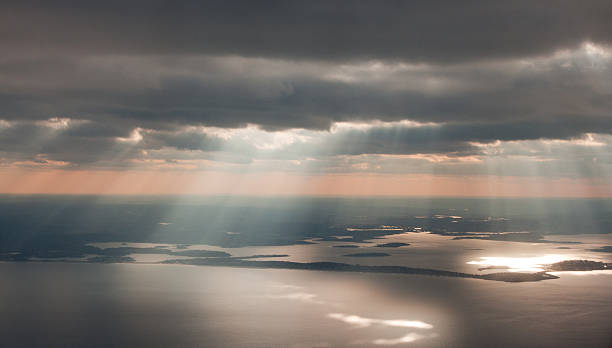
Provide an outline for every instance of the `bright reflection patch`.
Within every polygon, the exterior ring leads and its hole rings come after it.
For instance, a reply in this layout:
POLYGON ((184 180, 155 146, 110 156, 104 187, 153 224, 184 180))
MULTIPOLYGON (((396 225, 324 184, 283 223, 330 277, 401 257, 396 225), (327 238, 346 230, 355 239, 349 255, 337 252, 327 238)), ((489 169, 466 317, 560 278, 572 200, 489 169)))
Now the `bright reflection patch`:
POLYGON ((572 258, 565 255, 549 254, 544 256, 532 257, 480 257, 480 260, 467 262, 468 264, 484 266, 479 270, 492 269, 502 269, 513 272, 540 272, 545 270, 544 267, 551 264, 571 259, 572 258))
MULTIPOLYGON (((366 328, 375 324, 388 327, 396 327, 422 329, 428 330, 433 328, 433 325, 422 321, 410 320, 392 320, 368 318, 359 316, 340 313, 330 313, 326 316, 330 318, 342 321, 355 327, 356 328, 366 328)), ((433 333, 427 336, 416 332, 407 332, 404 336, 397 338, 381 338, 371 341, 372 344, 377 345, 394 345, 414 342, 415 341, 429 337, 436 337, 437 335, 433 333)))
POLYGON ((316 299, 317 295, 316 294, 301 292, 294 292, 296 293, 292 293, 280 295, 271 295, 270 298, 285 299, 299 301, 307 303, 320 304, 325 304, 325 302, 316 299))
POLYGON ((405 343, 409 343, 425 338, 425 336, 420 334, 414 333, 409 333, 399 338, 393 339, 377 339, 373 341, 374 344, 379 345, 393 345, 405 343))
POLYGON ((340 320, 346 323, 353 325, 357 327, 368 327, 373 324, 377 324, 385 326, 396 327, 404 327, 424 329, 429 329, 433 328, 433 325, 420 321, 398 320, 389 320, 368 318, 362 317, 355 315, 349 315, 341 313, 332 313, 328 314, 329 318, 340 320))

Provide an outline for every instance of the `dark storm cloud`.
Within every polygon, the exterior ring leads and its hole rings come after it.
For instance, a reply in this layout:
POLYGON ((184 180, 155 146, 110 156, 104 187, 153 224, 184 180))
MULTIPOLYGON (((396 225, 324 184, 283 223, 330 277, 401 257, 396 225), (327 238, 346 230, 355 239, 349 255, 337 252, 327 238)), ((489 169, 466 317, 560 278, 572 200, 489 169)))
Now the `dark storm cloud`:
POLYGON ((35 62, 23 62, 24 66, 33 66, 32 73, 25 67, 14 73, 14 64, 0 65, 0 97, 2 101, 1 118, 12 120, 36 119, 44 120, 54 116, 92 120, 128 132, 137 127, 170 130, 186 125, 201 125, 233 128, 254 124, 270 130, 291 128, 328 129, 336 121, 392 121, 408 119, 413 121, 457 124, 470 141, 513 140, 540 138, 569 138, 587 132, 609 133, 612 129, 612 83, 608 77, 612 72, 612 60, 604 54, 590 56, 586 47, 560 57, 541 58, 525 65, 514 62, 446 67, 430 66, 377 65, 367 62, 352 65, 292 62, 244 58, 204 57, 163 58, 114 56, 105 58, 67 59, 60 63, 42 60, 41 65, 50 67, 37 71, 35 62))
POLYGON ((248 1, 4 1, 0 11, 0 27, 4 47, 13 50, 105 54, 201 54, 254 56, 299 59, 346 60, 371 58, 427 62, 450 62, 496 58, 510 58, 544 54, 558 49, 577 46, 584 40, 612 43, 612 4, 608 1, 430 1, 248 1))
POLYGON ((207 152, 219 150, 224 143, 222 139, 204 134, 192 132, 152 131, 147 132, 138 130, 128 133, 120 131, 107 124, 94 123, 89 121, 73 121, 61 126, 61 119, 53 122, 18 123, 0 128, 0 158, 4 157, 13 161, 38 160, 48 160, 66 162, 75 166, 91 165, 96 162, 105 162, 105 166, 125 166, 127 160, 143 158, 142 151, 157 150, 168 148, 179 150, 195 150, 207 152))
POLYGON ((212 137, 202 133, 186 131, 188 132, 162 132, 146 133, 143 137, 143 144, 138 145, 144 149, 161 149, 167 147, 173 148, 179 150, 189 150, 212 151, 219 151, 225 142, 221 139, 216 137, 212 137))
MULTIPOLYGON (((63 161, 78 166, 143 159, 211 158, 210 152, 221 152, 232 161, 247 163, 258 156, 285 160, 313 156, 349 156, 367 154, 444 154, 457 157, 482 153, 473 143, 492 143, 496 141, 581 138, 585 133, 612 134, 612 53, 612 4, 608 1, 510 1, 506 2, 406 1, 129 1, 2 1, 0 11, 0 163, 31 159, 63 161), (220 138, 203 132, 197 126, 237 128, 253 125, 270 132, 296 128, 307 129, 319 142, 295 142, 263 155, 253 141, 220 138), (338 122, 394 122, 409 119, 426 125, 421 127, 377 126, 364 130, 345 130, 337 134, 327 132, 338 122), (51 119, 72 119, 68 126, 44 123, 51 119)), ((256 136, 269 137, 261 130, 256 136)))
POLYGON ((0 127, 0 156, 15 161, 23 161, 33 159, 39 159, 67 162, 78 165, 90 164, 99 161, 126 155, 125 150, 134 151, 128 147, 123 146, 115 141, 115 135, 122 134, 105 125, 87 123, 63 129, 56 129, 48 125, 27 123, 13 125, 9 127, 0 127))

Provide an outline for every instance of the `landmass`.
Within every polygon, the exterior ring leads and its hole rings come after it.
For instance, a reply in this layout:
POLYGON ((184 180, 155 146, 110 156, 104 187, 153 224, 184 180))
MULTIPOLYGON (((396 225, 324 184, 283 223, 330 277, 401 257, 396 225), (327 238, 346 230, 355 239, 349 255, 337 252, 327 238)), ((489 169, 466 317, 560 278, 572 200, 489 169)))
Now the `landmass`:
MULTIPOLYGON (((120 247, 121 248, 95 249, 103 255, 94 255, 80 260, 55 258, 39 259, 30 259, 25 255, 18 253, 12 253, 0 254, 0 261, 73 262, 104 263, 130 263, 135 261, 132 257, 126 256, 126 253, 147 254, 162 254, 186 256, 182 253, 188 252, 192 255, 206 255, 201 257, 194 257, 183 259, 174 259, 158 262, 164 264, 176 264, 256 268, 268 268, 291 269, 350 272, 377 273, 407 274, 467 278, 509 282, 530 282, 560 278, 547 272, 569 271, 612 270, 612 264, 597 261, 583 260, 569 260, 556 263, 545 266, 545 271, 532 273, 510 272, 502 272, 486 274, 473 274, 433 269, 398 266, 368 265, 350 264, 334 262, 317 262, 303 263, 288 261, 258 260, 252 259, 289 257, 287 254, 262 254, 234 257, 225 252, 202 250, 187 250, 176 252, 161 248, 142 248, 120 247)), ((368 257, 391 256, 385 253, 356 253, 343 255, 353 257, 368 257)), ((503 266, 482 268, 478 270, 495 269, 503 269, 503 266)))
POLYGON ((164 264, 181 264, 211 266, 221 266, 251 268, 268 268, 291 269, 348 272, 375 273, 408 274, 479 279, 496 281, 511 282, 530 282, 560 278, 558 276, 552 275, 545 272, 528 273, 505 272, 482 275, 433 269, 419 268, 415 268, 400 266, 378 266, 360 265, 332 262, 322 262, 302 263, 287 261, 249 261, 233 258, 202 258, 198 259, 179 259, 163 261, 164 264))
POLYGON ((603 270, 607 270, 612 269, 612 264, 608 263, 586 260, 566 260, 549 265, 545 266, 547 271, 582 271, 603 270))
POLYGON ((0 253, 0 260, 7 261, 22 261, 30 258, 51 259, 97 257, 105 258, 108 260, 113 257, 126 257, 131 254, 160 254, 172 256, 199 257, 228 257, 232 255, 223 251, 199 250, 187 250, 173 251, 163 247, 140 248, 123 246, 114 248, 100 248, 90 245, 65 245, 64 248, 53 249, 39 248, 24 248, 20 251, 5 253, 0 253))
POLYGON ((224 257, 231 256, 229 253, 221 251, 199 250, 189 250, 173 251, 163 247, 161 248, 157 247, 149 248, 127 247, 109 248, 102 249, 95 247, 89 251, 91 254, 95 254, 111 256, 123 256, 131 254, 162 254, 175 256, 198 257, 224 257))
POLYGON ((95 263, 126 263, 133 262, 136 260, 131 257, 123 256, 93 256, 95 257, 90 257, 86 259, 86 262, 95 263))
POLYGON ((409 246, 410 244, 408 243, 396 242, 393 242, 389 243, 377 244, 376 247, 383 247, 396 248, 404 246, 409 246))
POLYGON ((490 270, 499 269, 503 269, 507 270, 511 268, 508 266, 503 266, 499 265, 501 266, 488 266, 480 268, 478 268, 479 271, 490 270))

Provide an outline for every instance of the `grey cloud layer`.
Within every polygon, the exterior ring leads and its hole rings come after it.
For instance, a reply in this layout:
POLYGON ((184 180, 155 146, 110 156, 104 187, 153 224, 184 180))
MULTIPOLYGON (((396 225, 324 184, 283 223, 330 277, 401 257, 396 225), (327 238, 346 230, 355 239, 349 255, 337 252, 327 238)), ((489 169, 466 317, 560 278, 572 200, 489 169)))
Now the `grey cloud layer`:
POLYGON ((499 58, 511 58, 544 54, 561 48, 574 47, 586 40, 611 43, 612 38, 612 5, 607 0, 573 1, 399 1, 337 1, 333 0, 285 1, 104 1, 2 1, 0 27, 6 47, 24 50, 69 51, 73 53, 188 54, 238 55, 298 59, 345 60, 358 59, 387 59, 426 62, 450 62, 499 58))
MULTIPOLYGON (((494 156, 473 143, 494 144, 497 140, 530 142, 540 139, 580 139, 585 133, 612 134, 612 3, 608 1, 465 1, 256 1, 101 1, 2 1, 0 11, 0 120, 7 120, 11 126, 0 124, 0 163, 49 160, 66 162, 73 166, 125 166, 128 162, 148 159, 163 161, 212 159, 230 163, 252 163, 255 159, 270 161, 316 159, 319 166, 334 168, 349 157, 387 155, 439 154, 449 157, 494 156), (312 142, 296 141, 282 146, 282 150, 260 151, 253 142, 219 137, 197 131, 199 126, 233 129, 253 125, 272 132, 298 128, 315 138, 312 142), (420 127, 381 126, 330 133, 338 122, 410 121, 426 124, 420 127), (53 117, 73 119, 68 127, 57 129, 43 123, 53 117)), ((273 133, 259 131, 256 136, 271 137, 273 133)), ((371 157, 370 171, 377 161, 389 161, 371 157)), ((522 149, 517 157, 530 152, 522 149)))
POLYGON ((447 133, 455 137, 459 131, 466 134, 466 139, 478 141, 573 137, 586 132, 609 133, 612 129, 612 58, 607 51, 589 52, 595 47, 585 46, 577 50, 522 62, 513 61, 482 64, 466 64, 447 67, 370 61, 351 64, 321 63, 298 63, 289 61, 234 57, 135 57, 117 56, 69 58, 62 60, 8 61, 0 62, 0 99, 2 103, 1 117, 5 119, 47 119, 52 116, 120 123, 128 131, 136 127, 166 129, 184 125, 199 125, 233 127, 255 124, 267 129, 301 128, 328 129, 334 122, 376 119, 386 121, 409 119, 414 121, 456 124, 456 130, 447 133))

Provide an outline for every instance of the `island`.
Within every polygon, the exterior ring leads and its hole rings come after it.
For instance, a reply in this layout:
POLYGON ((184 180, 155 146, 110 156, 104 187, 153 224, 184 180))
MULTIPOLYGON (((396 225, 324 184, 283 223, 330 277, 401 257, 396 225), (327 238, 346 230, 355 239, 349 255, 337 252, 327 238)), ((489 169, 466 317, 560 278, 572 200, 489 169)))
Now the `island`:
POLYGON ((253 261, 235 258, 215 258, 181 259, 167 260, 160 263, 165 264, 180 264, 210 266, 225 266, 230 267, 253 268, 290 269, 322 271, 351 272, 372 273, 403 274, 467 278, 508 282, 530 282, 560 278, 558 276, 552 275, 545 272, 529 273, 505 272, 482 275, 423 268, 416 268, 401 266, 382 266, 351 264, 332 262, 317 262, 303 263, 287 261, 253 261))
POLYGON ((549 265, 545 266, 547 271, 583 271, 604 270, 608 270, 612 269, 612 264, 602 262, 586 260, 566 260, 549 265))
POLYGON ((396 242, 392 242, 390 243, 378 244, 374 247, 383 247, 396 248, 404 246, 409 246, 410 244, 408 243, 396 242))

